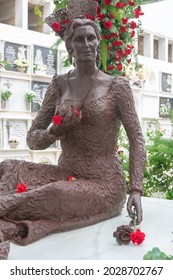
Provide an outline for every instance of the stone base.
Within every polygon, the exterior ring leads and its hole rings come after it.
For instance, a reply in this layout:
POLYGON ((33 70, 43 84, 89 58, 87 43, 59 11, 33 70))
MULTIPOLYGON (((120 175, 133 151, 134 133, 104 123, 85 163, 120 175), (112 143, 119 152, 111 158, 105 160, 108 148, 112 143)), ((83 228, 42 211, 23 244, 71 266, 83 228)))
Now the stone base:
POLYGON ((140 246, 131 244, 121 246, 117 244, 115 238, 113 238, 113 233, 119 225, 128 224, 130 219, 127 216, 127 212, 125 208, 120 216, 108 220, 95 225, 62 233, 53 234, 43 239, 25 247, 23 247, 12 244, 8 260, 142 260, 144 255, 145 254, 154 247, 159 247, 159 249, 169 255, 173 255, 173 237, 172 230, 173 232, 172 217, 173 201, 161 199, 143 197, 142 202, 144 215, 144 219, 140 227, 140 229, 147 235, 145 240, 140 246))

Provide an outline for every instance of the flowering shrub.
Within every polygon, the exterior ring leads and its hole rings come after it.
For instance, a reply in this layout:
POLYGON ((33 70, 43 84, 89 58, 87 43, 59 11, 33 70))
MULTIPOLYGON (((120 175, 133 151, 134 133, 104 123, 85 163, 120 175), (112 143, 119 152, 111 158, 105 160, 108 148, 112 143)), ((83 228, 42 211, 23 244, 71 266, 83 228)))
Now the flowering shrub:
MULTIPOLYGON (((96 19, 96 23, 97 23, 101 33, 102 38, 100 46, 101 56, 101 62, 99 66, 100 69, 111 74, 119 74, 121 75, 125 73, 125 65, 127 65, 131 62, 131 58, 134 50, 135 36, 141 32, 141 25, 139 19, 143 14, 140 4, 147 1, 137 0, 133 1, 129 0, 95 0, 98 4, 96 19)), ((54 0, 56 6, 56 10, 67 7, 67 1, 65 0, 58 1, 54 0)), ((61 30, 61 26, 59 22, 56 22, 51 25, 55 32, 59 33, 61 30)), ((89 19, 93 19, 91 15, 86 15, 89 19)))
MULTIPOLYGON (((164 138, 164 131, 160 128, 159 121, 153 120, 149 125, 147 132, 146 143, 147 155, 146 166, 144 174, 143 186, 144 190, 144 196, 171 199, 173 199, 173 148, 172 150, 173 144, 173 139, 171 138, 168 139, 164 138)), ((120 156, 122 163, 126 180, 127 188, 129 184, 129 160, 128 156, 124 153, 120 153, 119 157, 120 156)), ((128 139, 126 134, 123 128, 121 127, 119 135, 118 145, 127 149, 129 148, 128 139)))

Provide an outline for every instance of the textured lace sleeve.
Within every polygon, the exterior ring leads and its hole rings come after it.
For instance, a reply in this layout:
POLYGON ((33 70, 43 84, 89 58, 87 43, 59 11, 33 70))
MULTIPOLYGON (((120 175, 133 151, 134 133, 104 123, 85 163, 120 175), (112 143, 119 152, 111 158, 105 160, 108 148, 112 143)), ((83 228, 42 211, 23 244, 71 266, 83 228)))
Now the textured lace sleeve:
POLYGON ((121 121, 126 131, 129 141, 129 169, 130 181, 129 185, 128 192, 135 190, 143 193, 143 189, 142 184, 144 173, 146 157, 146 153, 144 139, 139 121, 136 111, 134 102, 133 95, 131 88, 130 88, 128 80, 122 77, 117 77, 114 82, 114 87, 116 102, 116 106, 121 121))
POLYGON ((48 147, 57 140, 58 140, 56 136, 50 133, 49 129, 47 129, 50 124, 52 121, 52 116, 53 116, 55 112, 55 108, 57 101, 58 98, 60 98, 60 94, 59 89, 57 83, 57 76, 54 76, 53 79, 48 88, 41 108, 37 114, 37 115, 31 127, 28 132, 27 137, 27 142, 30 149, 37 150, 45 149, 48 147))

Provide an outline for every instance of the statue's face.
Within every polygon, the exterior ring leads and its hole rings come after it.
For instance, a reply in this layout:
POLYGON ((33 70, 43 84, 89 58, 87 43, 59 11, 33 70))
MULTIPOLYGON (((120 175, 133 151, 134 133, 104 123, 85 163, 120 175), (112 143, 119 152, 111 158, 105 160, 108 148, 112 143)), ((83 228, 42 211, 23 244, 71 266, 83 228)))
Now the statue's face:
POLYGON ((99 42, 94 29, 91 25, 88 25, 84 26, 79 26, 74 29, 74 32, 73 37, 71 43, 72 55, 76 60, 77 61, 92 61, 96 59, 97 55, 97 51, 99 42))

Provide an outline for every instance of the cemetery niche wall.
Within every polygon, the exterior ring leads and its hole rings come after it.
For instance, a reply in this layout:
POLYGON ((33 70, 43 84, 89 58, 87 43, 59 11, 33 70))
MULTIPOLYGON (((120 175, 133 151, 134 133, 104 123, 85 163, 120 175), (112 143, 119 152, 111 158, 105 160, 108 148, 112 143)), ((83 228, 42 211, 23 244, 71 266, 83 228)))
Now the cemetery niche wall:
POLYGON ((45 150, 41 151, 31 151, 28 147, 26 141, 26 136, 31 124, 42 104, 45 94, 53 76, 57 73, 58 56, 57 52, 46 46, 29 45, 25 44, 20 44, 17 42, 12 42, 0 40, 0 49, 1 59, 7 62, 0 70, 0 161, 10 158, 11 159, 20 159, 47 164, 57 164, 60 153, 60 146, 58 141, 45 150), (4 104, 3 97, 4 91, 10 91, 11 94, 4 104), (34 98, 27 98, 30 93, 34 93, 34 98))

